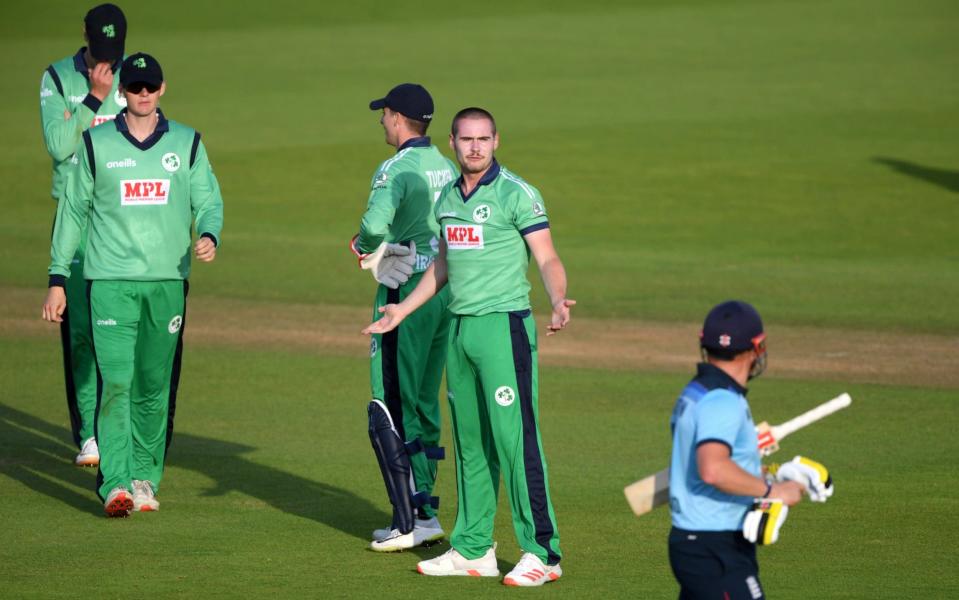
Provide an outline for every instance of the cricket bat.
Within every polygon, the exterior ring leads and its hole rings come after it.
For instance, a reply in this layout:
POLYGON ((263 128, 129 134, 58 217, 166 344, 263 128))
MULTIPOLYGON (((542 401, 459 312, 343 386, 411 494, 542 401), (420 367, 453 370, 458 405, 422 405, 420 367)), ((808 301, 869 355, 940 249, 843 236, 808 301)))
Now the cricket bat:
MULTIPOLYGON (((848 392, 843 394, 779 425, 771 426, 765 421, 756 426, 759 450, 762 456, 768 456, 779 449, 779 441, 791 434, 850 405, 852 400, 848 392)), ((625 487, 624 493, 631 508, 636 515, 640 516, 669 501, 669 467, 625 487)))

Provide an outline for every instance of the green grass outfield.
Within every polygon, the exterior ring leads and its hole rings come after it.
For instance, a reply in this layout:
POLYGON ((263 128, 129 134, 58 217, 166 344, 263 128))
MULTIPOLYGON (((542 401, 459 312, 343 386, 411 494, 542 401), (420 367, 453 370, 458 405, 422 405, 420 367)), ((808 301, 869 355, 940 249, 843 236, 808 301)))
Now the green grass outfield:
MULTIPOLYGON (((367 103, 401 81, 420 81, 438 103, 432 133, 442 148, 451 115, 474 103, 496 114, 502 137, 500 160, 541 189, 577 305, 569 337, 575 339, 578 318, 692 325, 717 301, 740 296, 759 306, 769 326, 872 333, 917 370, 911 385, 806 377, 776 375, 776 357, 751 394, 754 415, 775 423, 846 390, 856 399, 853 408, 786 441, 783 454, 805 451, 833 469, 838 493, 824 506, 800 505, 788 519, 780 545, 761 550, 762 579, 773 598, 946 598, 959 591, 956 460, 957 384, 926 385, 923 349, 898 345, 903 335, 932 335, 959 361, 959 5, 952 1, 674 2, 491 2, 459 7, 446 1, 393 6, 365 0, 323 5, 277 0, 266 3, 170 2, 125 6, 130 24, 127 49, 155 54, 167 74, 166 115, 201 130, 224 193, 227 213, 221 251, 215 264, 195 266, 190 299, 205 306, 251 301, 266 308, 254 317, 260 327, 287 306, 316 306, 303 330, 322 329, 340 309, 368 305, 373 287, 345 250, 365 204, 372 169, 391 152, 367 103)), ((0 28, 0 92, 5 106, 0 135, 0 494, 0 598, 89 596, 212 597, 437 597, 514 594, 494 581, 436 581, 414 574, 415 561, 433 550, 384 557, 363 550, 369 531, 386 523, 385 498, 365 433, 366 366, 362 352, 255 344, 238 334, 228 343, 189 335, 177 429, 158 513, 115 522, 100 518, 89 473, 72 468, 55 331, 39 325, 53 205, 48 196, 50 170, 39 132, 37 91, 44 66, 77 50, 85 4, 6 2, 0 28)), ((622 486, 666 463, 668 411, 689 370, 637 368, 542 368, 542 426, 564 550, 565 579, 535 593, 566 597, 672 597, 676 591, 666 559, 667 512, 634 519, 621 496, 622 486)), ((519 558, 504 505, 498 521, 501 569, 519 558)), ((452 464, 443 464, 439 478, 447 524, 454 507, 452 464)))

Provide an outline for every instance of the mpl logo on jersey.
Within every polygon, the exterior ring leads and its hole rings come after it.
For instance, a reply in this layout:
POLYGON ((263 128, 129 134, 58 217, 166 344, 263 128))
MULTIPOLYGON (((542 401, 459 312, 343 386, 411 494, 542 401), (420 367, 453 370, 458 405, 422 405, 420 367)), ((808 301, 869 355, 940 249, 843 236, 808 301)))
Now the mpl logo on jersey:
POLYGON ((170 183, 170 179, 138 179, 136 180, 120 180, 120 192, 121 206, 167 205, 170 183))
POLYGON ((464 225, 455 225, 449 224, 445 226, 445 235, 448 249, 484 249, 483 226, 470 224, 464 225))

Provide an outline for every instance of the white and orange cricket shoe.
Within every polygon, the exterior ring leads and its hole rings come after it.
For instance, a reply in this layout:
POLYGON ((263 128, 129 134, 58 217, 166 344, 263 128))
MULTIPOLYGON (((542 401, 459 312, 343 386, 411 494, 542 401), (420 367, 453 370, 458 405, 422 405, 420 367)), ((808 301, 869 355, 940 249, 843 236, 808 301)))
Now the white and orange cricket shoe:
POLYGON ((527 552, 521 558, 514 568, 503 579, 504 585, 530 587, 540 586, 545 583, 557 580, 562 576, 562 569, 560 565, 545 565, 535 554, 527 552))
POLYGON ((104 504, 104 511, 107 517, 116 518, 129 516, 134 506, 133 497, 127 489, 121 486, 112 489, 109 493, 104 504))
POLYGON ((97 443, 94 437, 90 437, 84 441, 80 450, 75 459, 75 465, 83 467, 94 467, 99 465, 100 457, 97 443))
POLYGON ((500 573, 498 567, 495 553, 496 543, 481 557, 476 559, 468 559, 452 548, 445 553, 435 558, 418 562, 417 569, 419 573, 432 576, 463 576, 486 577, 498 577, 500 573))
POLYGON ((137 512, 151 512, 159 510, 159 503, 155 496, 151 482, 144 480, 133 480, 132 484, 133 488, 133 510, 137 512))

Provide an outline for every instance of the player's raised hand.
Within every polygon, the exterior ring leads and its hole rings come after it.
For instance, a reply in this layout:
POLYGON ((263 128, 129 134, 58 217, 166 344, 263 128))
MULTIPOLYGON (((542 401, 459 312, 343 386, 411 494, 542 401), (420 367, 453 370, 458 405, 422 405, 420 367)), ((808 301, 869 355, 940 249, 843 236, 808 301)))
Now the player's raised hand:
POLYGON ((388 304, 379 308, 379 312, 383 314, 384 316, 363 329, 362 333, 368 335, 386 333, 396 328, 406 316, 397 304, 388 304))
POLYGON ((205 262, 210 262, 215 259, 216 251, 216 246, 212 240, 208 237, 200 237, 195 244, 195 255, 198 260, 205 262))
POLYGON ((554 303, 551 318, 551 322, 548 328, 547 337, 554 334, 566 327, 570 320, 570 308, 576 304, 575 300, 564 298, 554 303))
POLYGON ((64 288, 59 286, 52 286, 48 288, 48 293, 44 302, 42 312, 42 318, 47 321, 59 323, 63 321, 62 315, 66 307, 66 298, 64 288))
POLYGON ((104 62, 100 62, 91 69, 88 69, 90 84, 90 93, 102 102, 109 94, 112 88, 114 76, 110 63, 104 62))

